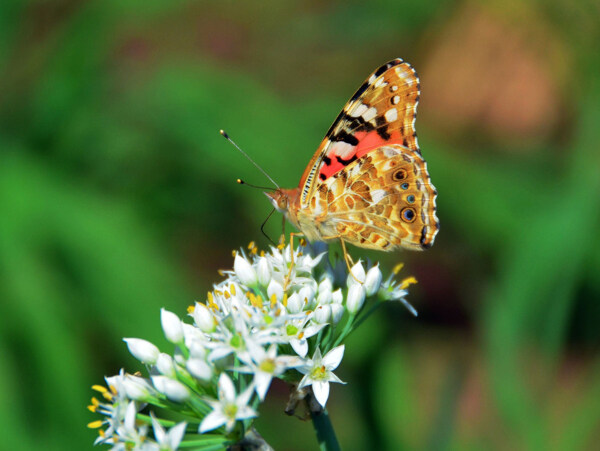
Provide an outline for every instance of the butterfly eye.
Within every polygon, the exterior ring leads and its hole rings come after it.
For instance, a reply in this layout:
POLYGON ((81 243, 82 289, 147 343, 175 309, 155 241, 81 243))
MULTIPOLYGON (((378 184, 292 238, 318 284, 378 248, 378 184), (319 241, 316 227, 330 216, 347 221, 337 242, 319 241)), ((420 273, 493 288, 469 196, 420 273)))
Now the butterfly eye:
POLYGON ((415 218, 416 217, 415 212, 412 208, 406 208, 402 210, 401 215, 402 219, 407 222, 413 222, 415 218))
POLYGON ((394 180, 399 181, 405 179, 407 175, 406 171, 404 169, 400 169, 393 174, 393 178, 394 180))
POLYGON ((415 196, 413 195, 409 195, 408 197, 407 195, 407 199, 406 197, 408 203, 414 203, 415 201, 415 196))
POLYGON ((409 188, 409 184, 407 183, 403 183, 401 186, 401 187, 403 190, 407 190, 409 188))

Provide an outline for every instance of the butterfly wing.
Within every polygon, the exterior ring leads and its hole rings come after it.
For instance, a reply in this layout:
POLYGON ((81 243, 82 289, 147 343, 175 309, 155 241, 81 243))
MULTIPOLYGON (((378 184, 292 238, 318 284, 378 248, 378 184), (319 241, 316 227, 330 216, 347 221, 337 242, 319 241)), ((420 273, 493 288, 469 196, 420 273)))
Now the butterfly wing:
POLYGON ((430 180, 426 165, 418 146, 415 128, 416 111, 420 93, 419 79, 413 67, 398 58, 378 68, 362 85, 346 105, 331 127, 301 179, 299 223, 302 228, 309 229, 315 222, 323 239, 336 237, 361 247, 383 250, 391 250, 398 247, 420 250, 431 246, 439 229, 435 201, 437 193, 430 180))
POLYGON ((388 144, 399 144, 420 154, 414 125, 420 92, 419 78, 411 65, 398 58, 385 64, 372 73, 347 103, 330 128, 306 169, 300 181, 300 205, 306 206, 310 198, 320 184, 346 166, 377 147, 388 144))
POLYGON ((327 214, 314 216, 322 237, 340 238, 356 246, 387 251, 400 247, 416 250, 426 249, 432 245, 440 227, 435 212, 435 189, 429 181, 426 164, 420 154, 398 144, 393 144, 379 147, 369 152, 324 181, 311 198, 309 212, 325 212, 327 214))

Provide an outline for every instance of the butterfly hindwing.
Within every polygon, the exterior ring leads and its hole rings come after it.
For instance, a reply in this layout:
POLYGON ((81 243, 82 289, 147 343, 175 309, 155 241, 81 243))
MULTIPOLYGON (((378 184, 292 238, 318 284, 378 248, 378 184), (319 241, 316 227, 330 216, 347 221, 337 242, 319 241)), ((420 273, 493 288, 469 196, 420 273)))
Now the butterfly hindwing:
POLYGON ((399 247, 421 250, 432 245, 439 226, 435 211, 435 189, 430 183, 425 161, 418 153, 396 144, 374 149, 329 178, 319 188, 309 202, 320 210, 327 211, 327 219, 322 225, 326 227, 325 234, 338 237, 352 244, 362 247, 383 250, 390 250, 399 247))

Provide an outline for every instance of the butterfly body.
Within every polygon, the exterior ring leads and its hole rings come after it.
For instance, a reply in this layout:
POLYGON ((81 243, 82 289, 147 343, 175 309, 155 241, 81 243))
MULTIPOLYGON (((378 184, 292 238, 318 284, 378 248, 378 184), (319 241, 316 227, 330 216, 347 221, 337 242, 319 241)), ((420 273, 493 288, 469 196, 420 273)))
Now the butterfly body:
POLYGON ((412 67, 399 58, 380 67, 362 85, 346 105, 328 132, 303 174, 298 187, 291 189, 279 189, 267 194, 274 206, 311 241, 327 241, 339 239, 360 247, 387 251, 399 248, 421 250, 431 246, 439 229, 435 203, 437 193, 430 181, 426 163, 419 150, 414 125, 420 92, 418 76, 412 67))

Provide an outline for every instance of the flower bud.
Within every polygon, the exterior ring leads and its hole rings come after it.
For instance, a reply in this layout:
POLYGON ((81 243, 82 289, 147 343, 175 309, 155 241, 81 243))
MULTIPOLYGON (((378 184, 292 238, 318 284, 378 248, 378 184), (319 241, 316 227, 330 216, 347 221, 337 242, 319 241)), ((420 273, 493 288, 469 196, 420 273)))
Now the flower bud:
POLYGON ((161 311, 161 322, 162 326, 165 336, 170 343, 178 344, 183 341, 183 330, 182 326, 181 321, 178 316, 173 313, 162 308, 161 311))
POLYGON ((313 319, 315 323, 320 324, 324 324, 329 322, 331 315, 331 310, 330 305, 319 305, 316 309, 314 313, 313 319))
POLYGON ((146 380, 140 377, 135 376, 131 375, 126 375, 122 381, 122 385, 128 398, 137 401, 142 401, 146 399, 152 395, 153 388, 149 384, 146 380))
POLYGON ((332 301, 332 294, 331 290, 319 290, 319 293, 317 297, 317 305, 326 305, 331 303, 332 301))
POLYGON ((187 360, 186 366, 191 375, 197 379, 201 380, 206 381, 210 380, 212 376, 212 368, 205 360, 197 358, 191 358, 187 360))
POLYGON ((160 353, 159 349, 153 344, 149 341, 137 338, 124 338, 123 341, 125 341, 127 345, 130 352, 136 359, 145 364, 149 364, 153 365, 156 361, 160 353))
POLYGON ((319 284, 318 286, 318 290, 317 290, 319 293, 323 291, 330 292, 332 291, 333 287, 331 278, 326 275, 323 279, 319 284))
POLYGON ((287 303, 287 311, 291 314, 295 314, 301 312, 304 304, 300 297, 298 293, 294 293, 288 298, 287 303))
POLYGON ((213 332, 216 328, 216 322, 213 315, 209 309, 205 304, 197 302, 192 315, 194 319, 195 323, 202 332, 209 333, 213 332))
POLYGON ((331 310, 331 319, 333 324, 338 324, 341 319, 343 315, 344 311, 344 307, 339 303, 333 303, 328 306, 331 310))
POLYGON ((366 278, 364 269, 362 264, 360 260, 351 268, 351 274, 348 274, 347 281, 348 288, 349 286, 359 283, 361 284, 364 283, 366 278))
POLYGON ((331 303, 334 304, 342 304, 343 300, 343 294, 341 289, 338 289, 332 293, 332 299, 331 303))
POLYGON ((366 294, 364 286, 357 283, 353 283, 350 287, 348 291, 347 301, 347 308, 350 313, 355 314, 358 312, 364 303, 366 294))
POLYGON ((181 403, 186 401, 190 398, 190 393, 187 387, 178 381, 172 379, 165 376, 152 376, 152 382, 155 388, 161 393, 165 395, 168 399, 172 401, 181 403))
POLYGON ((264 257, 260 257, 258 262, 257 269, 257 279, 260 284, 267 287, 272 276, 272 266, 268 260, 268 259, 264 257))
POLYGON ((156 368, 160 374, 170 377, 174 377, 176 373, 175 372, 175 368, 172 357, 165 353, 160 353, 157 359, 155 364, 156 368))
POLYGON ((234 272, 241 282, 243 284, 247 286, 254 286, 257 282, 257 276, 256 272, 250 263, 237 252, 234 261, 234 272))
POLYGON ((367 296, 371 296, 376 293, 377 293, 380 287, 382 279, 382 274, 379 268, 379 264, 369 269, 366 275, 365 282, 364 284, 367 296))

